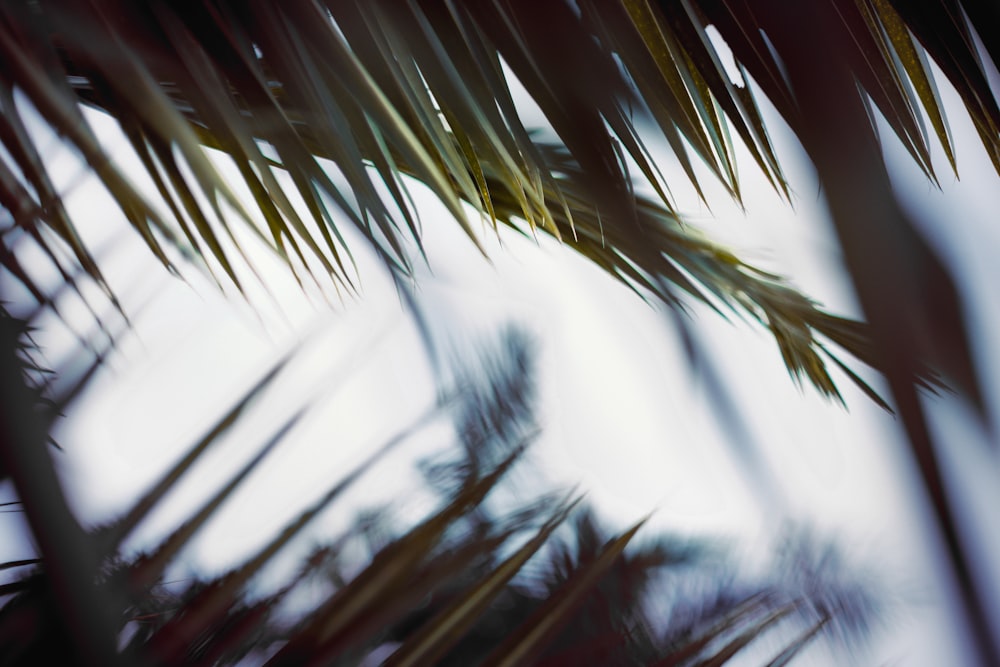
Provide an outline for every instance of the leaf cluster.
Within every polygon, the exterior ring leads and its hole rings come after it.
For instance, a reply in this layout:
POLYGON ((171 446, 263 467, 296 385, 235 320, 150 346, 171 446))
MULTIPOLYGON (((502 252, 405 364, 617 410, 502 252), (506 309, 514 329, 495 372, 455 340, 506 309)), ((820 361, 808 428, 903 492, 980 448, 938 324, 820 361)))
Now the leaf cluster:
MULTIPOLYGON (((829 358, 867 393, 882 402, 860 378, 816 339, 819 334, 870 365, 881 366, 865 348, 863 327, 822 312, 785 284, 779 288, 681 223, 649 148, 647 126, 669 147, 698 191, 697 160, 738 200, 741 196, 732 133, 748 148, 756 165, 782 195, 790 196, 750 85, 756 84, 796 132, 806 132, 796 98, 759 23, 768 16, 745 2, 684 1, 655 3, 648 0, 464 3, 449 0, 275 3, 216 0, 182 3, 91 0, 75 3, 53 1, 6 4, 1 21, 0 138, 10 159, 0 160, 0 200, 14 224, 4 231, 4 266, 42 302, 48 300, 12 250, 18 243, 38 245, 73 288, 79 270, 114 297, 66 211, 17 101, 19 92, 88 163, 157 258, 174 271, 174 251, 239 286, 247 263, 231 225, 240 221, 287 262, 300 280, 324 274, 351 290, 355 274, 342 225, 357 229, 394 271, 408 273, 421 226, 406 187, 411 178, 431 189, 478 246, 478 234, 468 220, 469 207, 494 225, 526 226, 564 241, 616 277, 676 306, 675 288, 703 300, 705 292, 760 319, 773 333, 791 374, 808 379, 826 395, 839 395, 823 364, 829 358), (80 113, 83 103, 115 117, 170 215, 166 215, 115 165, 80 113), (537 105, 558 140, 542 141, 525 126, 509 83, 516 78, 537 105), (222 150, 237 168, 245 197, 224 180, 204 151, 205 146, 222 150), (739 73, 733 80, 705 27, 714 26, 732 49, 739 73), (636 180, 654 188, 654 199, 636 196, 636 180)), ((857 84, 927 175, 935 179, 929 146, 931 132, 954 164, 953 151, 926 55, 935 61, 958 90, 994 163, 1000 167, 1000 118, 966 19, 984 29, 989 14, 970 3, 898 3, 885 0, 836 0, 829 26, 857 84)), ((978 30, 991 55, 997 51, 988 31, 978 30)))

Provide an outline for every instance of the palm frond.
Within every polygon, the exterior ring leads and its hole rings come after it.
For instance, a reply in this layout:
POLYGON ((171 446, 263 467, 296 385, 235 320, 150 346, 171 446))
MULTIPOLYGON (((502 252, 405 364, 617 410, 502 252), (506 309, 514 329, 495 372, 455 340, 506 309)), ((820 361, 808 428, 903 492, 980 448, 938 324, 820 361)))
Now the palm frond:
MULTIPOLYGON (((618 278, 645 286, 670 305, 677 302, 660 283, 661 279, 698 295, 699 288, 728 295, 753 281, 726 252, 703 252, 692 276, 690 263, 676 266, 686 227, 665 235, 649 218, 675 215, 641 126, 654 123, 700 192, 690 151, 738 198, 740 188, 730 134, 739 136, 766 177, 787 196, 787 187, 751 91, 753 81, 797 132, 804 132, 800 110, 753 6, 745 3, 555 2, 456 3, 443 0, 388 2, 187 3, 182 10, 164 1, 10 5, 0 25, 5 119, 1 139, 12 161, 0 183, 4 203, 18 227, 33 231, 43 221, 96 283, 106 287, 97 264, 79 239, 27 131, 14 91, 19 91, 92 166, 156 256, 172 268, 165 246, 176 248, 239 285, 240 245, 229 243, 232 211, 285 260, 351 285, 350 256, 340 226, 346 221, 362 233, 393 270, 409 270, 411 243, 420 244, 420 228, 408 197, 404 174, 431 188, 477 244, 462 202, 492 221, 516 226, 520 220, 568 242, 618 278), (96 106, 116 118, 172 215, 167 220, 118 169, 85 123, 79 104, 96 106), (511 75, 523 84, 558 138, 555 150, 531 138, 509 89, 511 75), (209 160, 202 146, 220 149, 232 160, 257 210, 250 211, 209 160), (719 30, 746 76, 734 84, 704 29, 709 23, 719 30), (628 161, 658 193, 654 201, 635 197, 628 161), (292 180, 289 192, 277 178, 284 173, 292 180), (303 218, 292 194, 306 206, 303 218)), ((854 78, 922 168, 934 177, 923 113, 953 163, 950 141, 924 52, 958 88, 995 163, 999 149, 997 109, 963 13, 945 2, 917 10, 883 0, 833 2, 837 21, 831 24, 854 78)), ((780 317, 772 296, 741 289, 775 335, 791 373, 806 377, 825 394, 838 396, 812 340, 815 314, 780 317)))

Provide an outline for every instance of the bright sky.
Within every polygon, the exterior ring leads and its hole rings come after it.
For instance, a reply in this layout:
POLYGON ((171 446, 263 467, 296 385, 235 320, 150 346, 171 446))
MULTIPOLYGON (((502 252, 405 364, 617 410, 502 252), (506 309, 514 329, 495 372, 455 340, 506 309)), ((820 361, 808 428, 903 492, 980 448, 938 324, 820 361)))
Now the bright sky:
MULTIPOLYGON (((738 535, 751 549, 776 533, 782 514, 838 537, 852 556, 880 567, 927 604, 903 611, 898 631, 875 649, 871 664, 956 665, 956 631, 937 576, 938 569, 894 422, 843 380, 849 412, 823 401, 812 389, 796 390, 768 333, 739 322, 731 324, 696 306, 694 322, 749 425, 745 442, 732 443, 697 376, 691 373, 667 318, 557 243, 503 234, 501 247, 484 225, 482 237, 493 263, 484 262, 434 198, 414 187, 432 271, 421 270, 417 290, 444 348, 468 348, 510 321, 522 324, 537 341, 542 435, 531 457, 532 475, 566 487, 581 481, 602 516, 618 529, 655 510, 649 528, 698 535, 738 535), (749 452, 763 461, 772 481, 749 478, 740 460, 749 452)), ((213 452, 136 540, 139 545, 172 526, 198 492, 254 453, 256 446, 304 401, 320 393, 328 398, 212 522, 190 554, 192 564, 214 570, 227 566, 314 498, 365 452, 417 418, 433 399, 433 381, 420 342, 391 285, 361 243, 352 244, 362 271, 362 296, 326 307, 312 289, 306 296, 266 253, 253 253, 275 299, 254 293, 252 307, 221 295, 195 271, 187 271, 191 286, 167 277, 133 235, 124 235, 106 195, 87 178, 71 189, 66 202, 95 247, 107 248, 98 258, 129 310, 142 308, 115 356, 58 433, 67 453, 57 457, 81 516, 90 522, 110 518, 142 490, 280 354, 309 339, 262 409, 213 452)), ((786 131, 773 134, 795 193, 794 210, 780 201, 744 154, 745 215, 705 178, 711 213, 698 201, 668 157, 662 161, 668 182, 689 220, 734 245, 744 259, 786 275, 837 313, 855 312, 812 170, 786 131)), ((977 300, 971 316, 980 337, 983 377, 998 377, 1000 359, 994 346, 1000 315, 990 287, 1000 283, 993 250, 1000 247, 1000 230, 991 226, 997 204, 981 197, 999 191, 996 177, 963 116, 951 117, 963 179, 958 183, 942 172, 943 193, 932 190, 891 144, 886 153, 901 188, 934 229, 977 300)), ((377 470, 355 496, 355 502, 396 500, 413 517, 427 507, 407 466, 412 458, 441 442, 445 429, 431 429, 377 470)), ((953 461, 965 476, 996 470, 996 461, 963 434, 953 461)), ((80 165, 53 141, 50 161, 65 189, 79 178, 80 165)), ((997 499, 986 477, 968 495, 970 516, 983 517, 997 499)), ((344 527, 350 514, 324 516, 312 534, 344 527)), ((952 408, 941 411, 941 427, 951 435, 963 427, 952 408)), ((99 132, 111 138, 115 128, 106 118, 89 115, 99 132)), ((69 348, 55 326, 46 341, 54 351, 69 348)), ((1000 400, 995 382, 988 387, 996 415, 1000 400)), ((1000 554, 996 530, 987 553, 1000 554)), ((128 165, 128 150, 121 148, 114 155, 128 165)))

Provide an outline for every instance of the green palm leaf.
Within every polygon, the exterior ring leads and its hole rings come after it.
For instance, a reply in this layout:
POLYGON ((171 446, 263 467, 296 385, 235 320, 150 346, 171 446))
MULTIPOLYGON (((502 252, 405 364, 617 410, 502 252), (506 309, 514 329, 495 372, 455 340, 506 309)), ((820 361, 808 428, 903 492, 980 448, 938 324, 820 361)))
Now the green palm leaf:
MULTIPOLYGON (((171 269, 164 243, 217 268, 239 287, 234 253, 219 235, 233 237, 223 203, 299 272, 310 267, 350 285, 342 219, 359 229, 394 271, 410 267, 408 242, 420 243, 420 231, 402 177, 410 175, 431 188, 478 244, 460 201, 471 205, 489 220, 516 226, 521 219, 571 244, 613 275, 675 304, 661 278, 703 299, 701 288, 728 301, 745 291, 745 307, 762 310, 793 376, 804 375, 825 394, 838 395, 811 340, 817 317, 799 319, 804 336, 789 336, 766 296, 749 289, 752 271, 732 272, 732 256, 706 251, 694 276, 658 259, 663 254, 676 261, 676 245, 642 218, 673 216, 666 188, 637 129, 639 119, 654 120, 700 192, 687 152, 690 148, 737 198, 739 186, 728 133, 735 131, 767 178, 787 195, 785 182, 747 82, 732 83, 703 27, 709 22, 719 28, 743 66, 796 130, 800 119, 778 63, 750 27, 757 16, 743 4, 618 2, 551 3, 544 8, 529 2, 463 4, 444 1, 339 3, 189 3, 182 12, 166 2, 101 2, 10 7, 0 34, 0 47, 9 66, 4 106, 11 121, 0 139, 40 201, 11 173, 1 181, 3 200, 19 226, 32 230, 41 221, 57 233, 92 279, 103 285, 101 273, 59 204, 10 93, 16 86, 96 170, 155 255, 171 269), (118 120, 173 216, 166 221, 113 165, 79 113, 81 102, 105 110, 118 120), (503 64, 523 83, 559 137, 565 159, 530 137, 514 107, 503 64), (201 145, 222 149, 233 161, 257 208, 249 212, 207 159, 201 145), (656 190, 659 201, 635 198, 625 155, 656 190), (276 178, 286 172, 312 220, 308 226, 276 178), (346 181, 346 191, 334 184, 327 158, 346 181)), ((853 73, 919 163, 933 173, 916 101, 927 111, 939 141, 952 153, 921 50, 904 30, 925 25, 928 17, 881 2, 839 2, 837 10, 853 73)), ((988 146, 996 147, 996 107, 969 54, 969 34, 960 32, 922 40, 960 88, 988 146)), ((676 222, 672 235, 683 243, 701 244, 676 222)))

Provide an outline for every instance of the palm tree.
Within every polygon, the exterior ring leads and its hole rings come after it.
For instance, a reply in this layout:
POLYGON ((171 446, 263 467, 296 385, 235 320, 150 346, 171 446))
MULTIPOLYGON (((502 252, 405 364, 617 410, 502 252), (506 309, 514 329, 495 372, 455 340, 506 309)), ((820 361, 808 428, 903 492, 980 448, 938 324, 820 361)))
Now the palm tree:
POLYGON ((946 268, 914 229, 891 192, 872 118, 877 112, 933 182, 929 134, 942 146, 953 170, 956 164, 928 60, 933 60, 959 94, 995 167, 1000 171, 1000 112, 981 60, 1000 61, 995 9, 962 0, 818 0, 810 2, 678 0, 674 2, 625 1, 369 2, 136 2, 92 1, 7 3, 0 12, 0 138, 7 154, 0 162, 0 202, 11 218, 3 233, 3 265, 43 307, 56 301, 18 256, 26 245, 47 253, 69 290, 91 281, 116 300, 55 190, 28 118, 28 102, 93 168, 155 256, 175 272, 177 251, 222 282, 241 286, 252 277, 241 259, 237 223, 266 242, 301 280, 326 279, 351 290, 355 279, 342 225, 349 224, 364 236, 404 287, 415 256, 420 254, 420 224, 408 201, 407 180, 415 179, 434 191, 477 245, 462 205, 469 205, 492 224, 554 236, 645 296, 677 309, 689 298, 747 314, 771 330, 790 373, 839 398, 825 365, 832 362, 866 393, 882 402, 830 344, 884 373, 907 435, 953 567, 982 664, 1000 662, 985 604, 973 577, 918 391, 937 372, 987 419, 956 291, 946 268), (753 93, 765 94, 801 141, 816 166, 867 325, 831 315, 780 279, 750 266, 682 224, 648 150, 649 126, 656 127, 700 192, 691 154, 740 199, 730 135, 736 133, 777 190, 788 196, 784 178, 753 93), (115 117, 170 213, 166 216, 117 169, 85 122, 84 104, 115 117), (507 83, 515 76, 542 110, 555 138, 543 141, 524 127, 507 83), (203 147, 219 149, 233 160, 254 204, 251 211, 219 176, 203 147), (733 51, 742 80, 732 82, 705 28, 711 24, 733 51), (292 194, 302 199, 308 217, 298 215, 292 194), (654 196, 638 194, 636 181, 650 187, 654 196))

